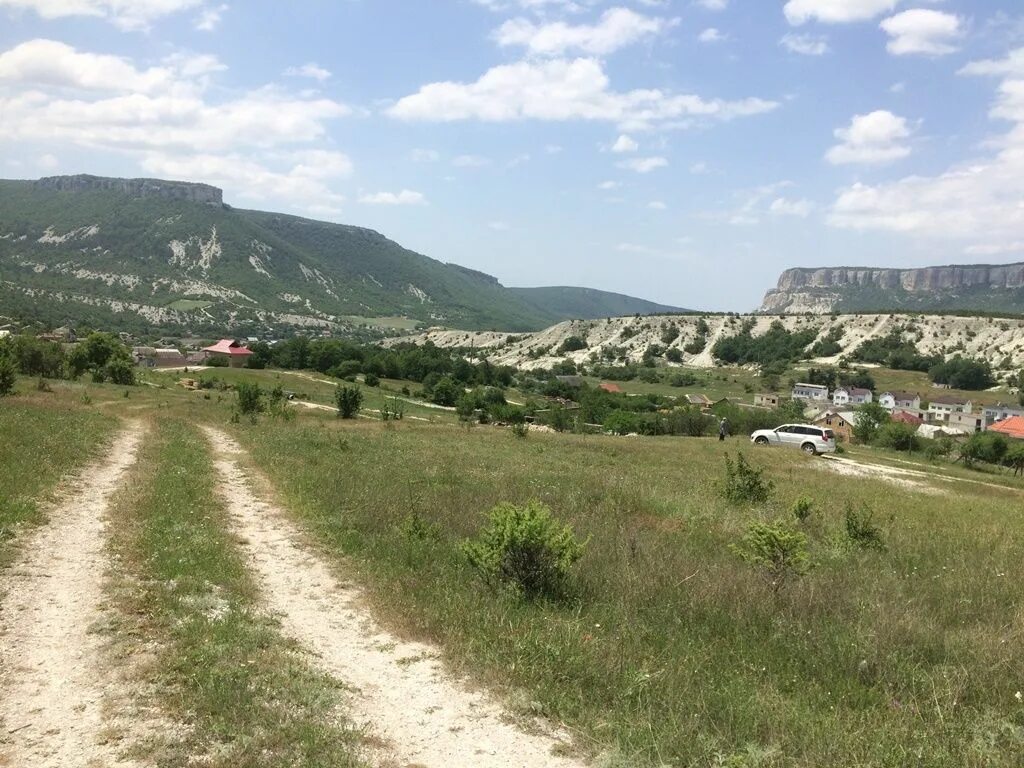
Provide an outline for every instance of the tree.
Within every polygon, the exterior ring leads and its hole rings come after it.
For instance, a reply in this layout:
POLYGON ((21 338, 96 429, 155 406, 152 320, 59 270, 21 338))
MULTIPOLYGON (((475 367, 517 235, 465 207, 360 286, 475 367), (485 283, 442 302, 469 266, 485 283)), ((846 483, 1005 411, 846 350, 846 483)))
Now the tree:
POLYGON ((262 393, 258 385, 250 382, 239 382, 235 387, 237 395, 237 401, 238 409, 241 414, 256 414, 263 410, 262 393))
POLYGON ((789 578, 805 576, 813 566, 810 556, 807 537, 804 533, 791 530, 780 524, 757 522, 750 525, 740 543, 730 547, 741 559, 750 564, 761 568, 774 592, 778 592, 789 578))
POLYGON ((6 396, 12 393, 16 380, 16 368, 13 361, 6 355, 0 355, 0 397, 6 396))
POLYGON ((335 400, 338 410, 339 417, 343 419, 353 419, 358 415, 362 402, 363 396, 361 391, 358 387, 340 386, 335 390, 335 400))
POLYGON ((456 384, 451 377, 445 376, 440 379, 433 387, 431 393, 431 399, 435 404, 450 407, 455 406, 460 394, 460 389, 456 384))
POLYGON ((859 406, 855 411, 853 433, 854 438, 863 444, 871 443, 875 438, 880 428, 891 422, 891 414, 877 402, 870 402, 859 406))
POLYGON ((990 365, 987 361, 964 358, 959 355, 948 361, 938 363, 929 368, 929 376, 934 383, 945 384, 954 389, 969 390, 983 390, 995 385, 995 380, 990 365))

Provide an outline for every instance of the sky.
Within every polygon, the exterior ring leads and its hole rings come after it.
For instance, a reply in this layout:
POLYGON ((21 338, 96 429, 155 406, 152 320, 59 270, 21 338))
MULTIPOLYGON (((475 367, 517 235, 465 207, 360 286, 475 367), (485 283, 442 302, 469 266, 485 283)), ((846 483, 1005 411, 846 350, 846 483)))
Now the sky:
POLYGON ((220 185, 229 204, 370 227, 421 254, 488 272, 510 286, 579 285, 626 293, 690 309, 752 310, 785 268, 824 266, 910 267, 956 263, 1004 263, 1024 260, 1024 5, 1018 0, 291 0, 0 0, 0 178, 28 178, 69 173, 184 179, 220 185))

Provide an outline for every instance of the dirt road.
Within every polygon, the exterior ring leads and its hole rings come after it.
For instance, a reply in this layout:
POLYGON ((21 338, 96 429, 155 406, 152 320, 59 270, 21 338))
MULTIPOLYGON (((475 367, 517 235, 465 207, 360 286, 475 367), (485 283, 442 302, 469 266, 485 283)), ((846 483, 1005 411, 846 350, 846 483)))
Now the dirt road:
POLYGON ((217 474, 225 480, 219 485, 270 609, 280 616, 284 632, 314 654, 313 662, 352 690, 348 715, 386 745, 378 757, 383 763, 426 768, 582 768, 583 762, 552 753, 565 750, 569 741, 553 736, 528 733, 510 722, 512 718, 489 696, 466 687, 446 673, 435 647, 403 641, 383 631, 363 605, 359 589, 339 582, 325 562, 313 553, 282 511, 257 496, 264 481, 247 479, 239 462, 244 456, 241 448, 225 433, 209 427, 205 429, 214 451, 217 474))
POLYGON ((103 584, 107 563, 104 549, 107 510, 112 494, 119 488, 136 459, 144 428, 133 422, 115 441, 103 460, 82 472, 49 515, 49 521, 24 542, 23 553, 6 573, 6 591, 0 606, 0 766, 23 768, 111 768, 133 764, 117 760, 115 744, 106 743, 105 694, 109 693, 111 676, 101 653, 102 639, 93 631, 103 618, 103 584))

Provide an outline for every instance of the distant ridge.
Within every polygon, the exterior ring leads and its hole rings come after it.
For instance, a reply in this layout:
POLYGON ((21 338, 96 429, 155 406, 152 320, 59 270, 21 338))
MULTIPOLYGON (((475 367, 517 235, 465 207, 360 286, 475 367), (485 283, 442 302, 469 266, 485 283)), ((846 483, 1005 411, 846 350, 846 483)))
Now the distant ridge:
POLYGON ((660 304, 626 295, 588 288, 558 286, 554 287, 519 288, 515 287, 508 289, 538 309, 555 317, 559 320, 582 319, 594 319, 639 314, 643 315, 685 312, 690 310, 660 304))

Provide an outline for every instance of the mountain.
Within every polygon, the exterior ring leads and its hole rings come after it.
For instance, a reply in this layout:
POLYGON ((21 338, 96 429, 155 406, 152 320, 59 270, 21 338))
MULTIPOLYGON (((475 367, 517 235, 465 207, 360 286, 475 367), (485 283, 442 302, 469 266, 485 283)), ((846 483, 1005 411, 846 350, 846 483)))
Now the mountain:
POLYGON ((687 310, 615 293, 586 288, 560 286, 556 287, 514 288, 508 289, 543 313, 554 316, 559 320, 604 318, 639 314, 643 315, 687 312, 687 310))
POLYGON ((1002 265, 956 265, 910 269, 843 267, 810 269, 800 268, 783 271, 776 288, 768 292, 760 310, 764 313, 812 313, 886 311, 966 311, 1024 313, 1024 263, 1002 265))
MULTIPOLYGON (((159 331, 206 335, 231 330, 239 334, 294 328, 352 329, 362 326, 411 327, 417 324, 519 331, 540 329, 565 317, 568 310, 556 302, 534 303, 487 274, 432 259, 404 248, 373 230, 275 213, 237 209, 223 203, 222 191, 209 185, 151 179, 118 179, 80 175, 25 181, 0 181, 0 315, 39 321, 51 325, 80 324, 140 332, 159 331)), ((595 297, 591 309, 610 314, 622 301, 619 297, 602 309, 595 297)))

